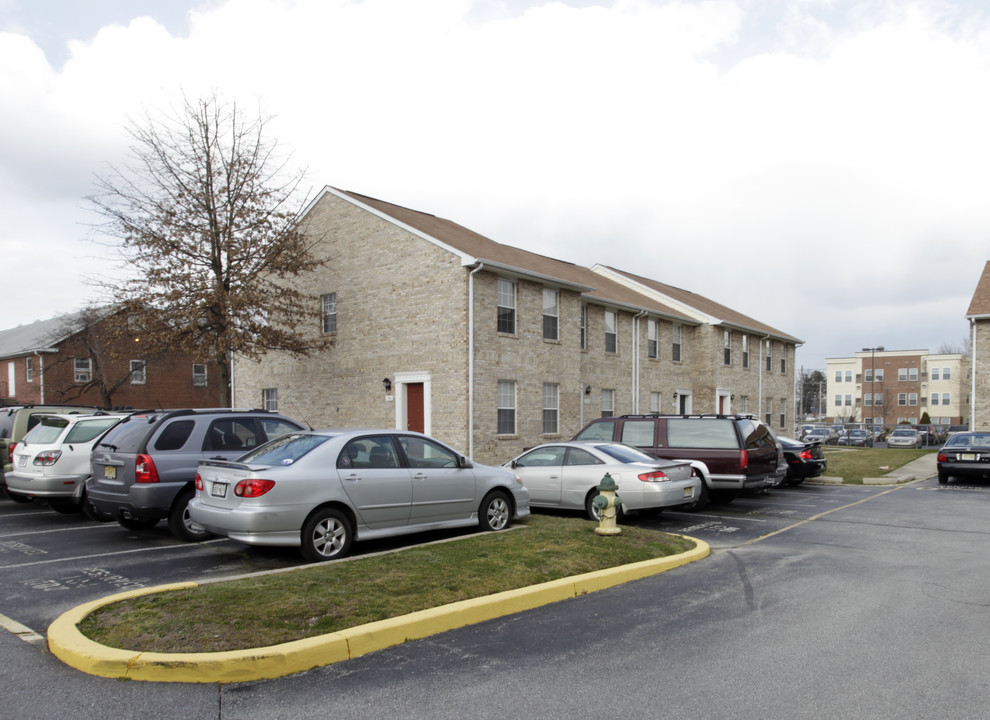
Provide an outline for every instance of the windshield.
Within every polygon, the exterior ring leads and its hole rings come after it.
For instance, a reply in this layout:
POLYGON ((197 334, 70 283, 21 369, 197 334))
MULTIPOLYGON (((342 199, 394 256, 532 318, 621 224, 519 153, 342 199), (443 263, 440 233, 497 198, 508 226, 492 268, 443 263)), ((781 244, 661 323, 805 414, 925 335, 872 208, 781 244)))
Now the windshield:
POLYGON ((237 461, 245 464, 273 466, 278 465, 290 465, 296 462, 317 447, 329 440, 332 436, 294 433, 281 436, 262 445, 237 459, 237 461))
POLYGON ((636 449, 631 447, 620 445, 596 445, 595 447, 602 452, 623 463, 654 463, 655 459, 636 449))
POLYGON ((907 437, 915 435, 915 430, 901 429, 893 431, 892 436, 899 437, 907 437))

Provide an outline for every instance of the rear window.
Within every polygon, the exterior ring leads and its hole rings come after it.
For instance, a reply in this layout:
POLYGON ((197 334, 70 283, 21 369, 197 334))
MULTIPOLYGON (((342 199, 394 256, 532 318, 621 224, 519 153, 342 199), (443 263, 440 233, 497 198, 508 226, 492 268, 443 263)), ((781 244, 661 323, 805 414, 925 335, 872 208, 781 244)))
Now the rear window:
POLYGON ((737 421, 740 433, 744 439, 744 447, 747 449, 753 449, 763 447, 775 447, 775 442, 772 434, 766 425, 758 421, 751 419, 741 419, 737 421))
POLYGON ((89 420, 79 421, 68 432, 63 442, 66 443, 83 443, 90 442, 119 421, 119 418, 114 417, 89 420))
POLYGON ((593 423, 580 432, 575 438, 576 440, 611 441, 613 436, 615 421, 610 420, 606 421, 593 423))
POLYGON ((667 418, 667 443, 670 448, 739 449, 739 443, 731 420, 712 418, 685 419, 667 418))
POLYGON ((599 450, 622 463, 651 463, 656 460, 635 448, 617 445, 601 445, 595 447, 599 450))
POLYGON ((51 444, 56 442, 63 432, 69 422, 63 418, 44 417, 35 427, 26 433, 22 439, 23 444, 51 444))
POLYGON ((143 452, 142 446, 157 421, 161 419, 161 415, 133 415, 125 418, 100 441, 97 447, 103 450, 110 450, 114 452, 131 453, 143 452))

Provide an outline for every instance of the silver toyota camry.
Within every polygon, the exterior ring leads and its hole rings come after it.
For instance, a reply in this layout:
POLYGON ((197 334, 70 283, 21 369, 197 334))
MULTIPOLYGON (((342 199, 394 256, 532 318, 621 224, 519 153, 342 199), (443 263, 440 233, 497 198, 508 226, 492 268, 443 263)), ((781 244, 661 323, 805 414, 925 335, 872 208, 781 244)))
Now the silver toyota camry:
POLYGON ((440 529, 477 525, 484 531, 501 530, 529 514, 529 495, 518 475, 509 470, 477 464, 439 441, 418 433, 384 429, 380 430, 325 430, 291 433, 271 441, 233 461, 201 460, 196 480, 196 496, 188 505, 191 520, 212 532, 251 545, 299 546, 305 559, 317 562, 346 556, 354 541, 440 529))

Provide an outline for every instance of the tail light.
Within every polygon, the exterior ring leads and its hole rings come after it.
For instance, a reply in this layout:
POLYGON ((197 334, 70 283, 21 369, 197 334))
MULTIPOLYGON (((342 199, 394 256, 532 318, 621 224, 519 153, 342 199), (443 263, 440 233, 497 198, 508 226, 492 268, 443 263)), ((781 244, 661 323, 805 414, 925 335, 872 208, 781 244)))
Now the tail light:
POLYGON ((45 451, 38 454, 33 461, 33 465, 44 466, 51 466, 59 459, 62 453, 60 450, 54 450, 50 451, 45 451))
POLYGON ((234 494, 239 497, 249 498, 262 496, 272 489, 276 485, 274 481, 262 479, 245 479, 236 484, 234 490, 234 494))
POLYGON ((138 454, 135 463, 135 483, 158 483, 160 480, 156 467, 150 455, 138 454))
POLYGON ((749 458, 748 455, 748 450, 742 450, 740 453, 740 469, 745 471, 748 467, 749 458))
POLYGON ((645 482, 666 482, 671 480, 666 474, 656 469, 655 471, 644 473, 638 475, 639 480, 645 482))
POLYGON ((937 456, 937 462, 948 462, 948 458, 946 454, 944 452, 940 451, 937 456))
POLYGON ((14 453, 15 448, 17 443, 11 442, 8 446, 8 463, 13 463, 14 453))
POLYGON ((200 474, 197 472, 195 479, 195 486, 196 490, 203 491, 205 490, 204 482, 200 474))
POLYGON ((811 451, 806 449, 800 453, 800 458, 804 460, 812 460, 813 458, 811 451))

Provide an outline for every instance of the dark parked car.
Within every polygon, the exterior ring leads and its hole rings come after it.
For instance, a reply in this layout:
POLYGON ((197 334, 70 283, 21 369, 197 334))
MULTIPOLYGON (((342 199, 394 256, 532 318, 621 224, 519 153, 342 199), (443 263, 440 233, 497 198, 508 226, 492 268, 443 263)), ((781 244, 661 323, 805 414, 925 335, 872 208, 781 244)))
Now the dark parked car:
POLYGON ((809 443, 816 442, 822 444, 836 444, 838 439, 837 436, 833 438, 834 432, 830 427, 814 427, 804 435, 803 441, 809 443))
POLYGON ((784 457, 787 468, 784 484, 794 485, 799 484, 805 480, 823 475, 827 468, 827 463, 820 443, 803 442, 782 436, 778 436, 778 440, 782 445, 784 457))
POLYGON ((852 429, 847 431, 838 441, 838 445, 865 447, 872 447, 874 443, 872 433, 862 429, 852 429))
POLYGON ((698 461, 694 469, 703 479, 698 498, 687 506, 691 509, 700 509, 710 501, 729 502, 743 491, 763 489, 774 485, 778 462, 776 439, 771 429, 760 420, 750 415, 658 415, 629 415, 593 420, 575 436, 573 440, 590 441, 615 441, 630 445, 661 459, 698 461))
POLYGON ((940 484, 947 484, 950 477, 967 477, 990 478, 990 432, 958 432, 950 437, 937 455, 938 480, 940 484))
POLYGON ((189 518, 188 501, 195 495, 195 479, 200 459, 233 460, 274 438, 304 429, 302 425, 280 415, 262 410, 188 409, 183 410, 137 412, 124 419, 96 444, 92 454, 92 475, 86 482, 86 494, 98 512, 114 517, 123 527, 134 530, 149 529, 166 517, 172 534, 183 541, 198 541, 211 535, 189 518))

